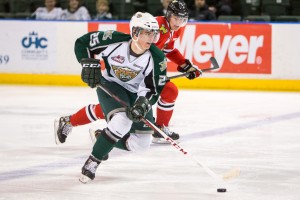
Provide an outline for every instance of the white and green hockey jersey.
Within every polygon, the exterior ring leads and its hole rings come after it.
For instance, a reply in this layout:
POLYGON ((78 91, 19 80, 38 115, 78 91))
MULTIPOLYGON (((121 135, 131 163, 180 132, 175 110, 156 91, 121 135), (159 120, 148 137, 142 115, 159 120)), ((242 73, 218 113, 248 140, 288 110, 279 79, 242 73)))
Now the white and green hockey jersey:
POLYGON ((138 96, 145 96, 154 104, 157 100, 165 83, 163 81, 166 75, 166 58, 163 52, 154 45, 151 45, 150 49, 143 54, 137 57, 130 56, 130 47, 131 39, 130 35, 114 31, 108 31, 104 32, 98 31, 100 32, 92 32, 84 35, 76 40, 75 45, 75 52, 78 62, 83 58, 93 58, 97 55, 99 55, 103 58, 105 65, 105 71, 102 72, 103 77, 107 80, 112 82, 116 82, 127 90, 133 93, 137 93, 138 96))

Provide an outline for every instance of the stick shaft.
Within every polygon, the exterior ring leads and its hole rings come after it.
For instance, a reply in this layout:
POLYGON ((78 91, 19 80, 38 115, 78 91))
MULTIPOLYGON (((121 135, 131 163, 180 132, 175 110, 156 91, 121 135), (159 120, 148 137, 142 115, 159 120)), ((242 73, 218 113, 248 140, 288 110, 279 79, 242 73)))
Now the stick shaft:
POLYGON ((185 155, 189 155, 192 160, 194 161, 207 172, 210 176, 219 181, 222 181, 221 177, 214 172, 209 168, 197 159, 194 157, 187 151, 177 143, 172 140, 169 136, 157 127, 152 123, 146 119, 144 117, 143 120, 144 124, 145 123, 153 129, 158 132, 174 147, 178 150, 185 155))
MULTIPOLYGON (((201 73, 206 71, 215 70, 213 69, 218 69, 219 67, 218 63, 214 57, 211 57, 210 59, 212 66, 211 68, 199 69, 194 68, 197 70, 201 73)), ((186 76, 190 73, 189 72, 185 72, 187 73, 179 74, 174 76, 168 77, 167 76, 166 81, 177 78, 186 76)))

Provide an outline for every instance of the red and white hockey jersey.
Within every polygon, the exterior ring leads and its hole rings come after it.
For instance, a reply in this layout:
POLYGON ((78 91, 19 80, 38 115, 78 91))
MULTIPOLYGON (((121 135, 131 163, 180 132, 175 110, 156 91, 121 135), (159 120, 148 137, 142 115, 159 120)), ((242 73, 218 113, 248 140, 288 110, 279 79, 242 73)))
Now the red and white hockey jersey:
POLYGON ((163 51, 168 59, 170 59, 170 60, 178 65, 181 65, 185 63, 185 59, 178 49, 174 48, 174 44, 177 39, 179 38, 183 31, 183 28, 181 28, 177 31, 172 31, 168 22, 164 16, 160 16, 156 17, 156 19, 158 22, 160 29, 160 38, 158 42, 155 45, 163 51))

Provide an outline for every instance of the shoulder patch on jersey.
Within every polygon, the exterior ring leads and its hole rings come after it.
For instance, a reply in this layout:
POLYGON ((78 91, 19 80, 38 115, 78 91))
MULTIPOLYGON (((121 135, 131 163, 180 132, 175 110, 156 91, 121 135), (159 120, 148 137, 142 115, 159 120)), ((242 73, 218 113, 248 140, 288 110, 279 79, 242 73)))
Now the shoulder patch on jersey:
POLYGON ((167 60, 165 57, 164 60, 158 64, 161 66, 160 69, 162 71, 166 70, 167 66, 167 60))
POLYGON ((118 79, 124 82, 127 82, 133 79, 139 74, 141 70, 137 71, 131 69, 127 67, 120 67, 112 65, 112 68, 115 74, 118 79))
POLYGON ((168 31, 165 26, 163 23, 159 30, 163 33, 161 34, 166 34, 168 31))
POLYGON ((112 33, 115 31, 113 30, 107 30, 109 31, 105 31, 103 35, 102 40, 107 40, 107 38, 112 39, 112 33))

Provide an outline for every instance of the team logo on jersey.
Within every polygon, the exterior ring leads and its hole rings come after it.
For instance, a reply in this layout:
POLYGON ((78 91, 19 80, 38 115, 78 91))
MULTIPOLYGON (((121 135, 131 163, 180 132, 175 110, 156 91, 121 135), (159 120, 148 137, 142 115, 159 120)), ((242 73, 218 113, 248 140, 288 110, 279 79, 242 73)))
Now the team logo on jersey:
POLYGON ((168 31, 165 26, 163 23, 159 30, 163 33, 161 34, 166 34, 168 31))
POLYGON ((122 64, 123 62, 124 64, 125 58, 125 57, 119 55, 117 56, 112 57, 112 61, 113 60, 117 62, 122 64))
POLYGON ((112 39, 112 32, 113 34, 114 30, 107 30, 109 31, 105 31, 103 36, 102 39, 103 40, 107 40, 107 38, 112 39))
POLYGON ((167 66, 167 60, 165 57, 164 61, 160 62, 159 65, 161 66, 160 69, 162 71, 166 70, 167 66))
POLYGON ((139 74, 141 70, 137 71, 131 69, 127 67, 120 67, 112 65, 112 68, 117 78, 124 82, 127 82, 133 79, 139 74))

